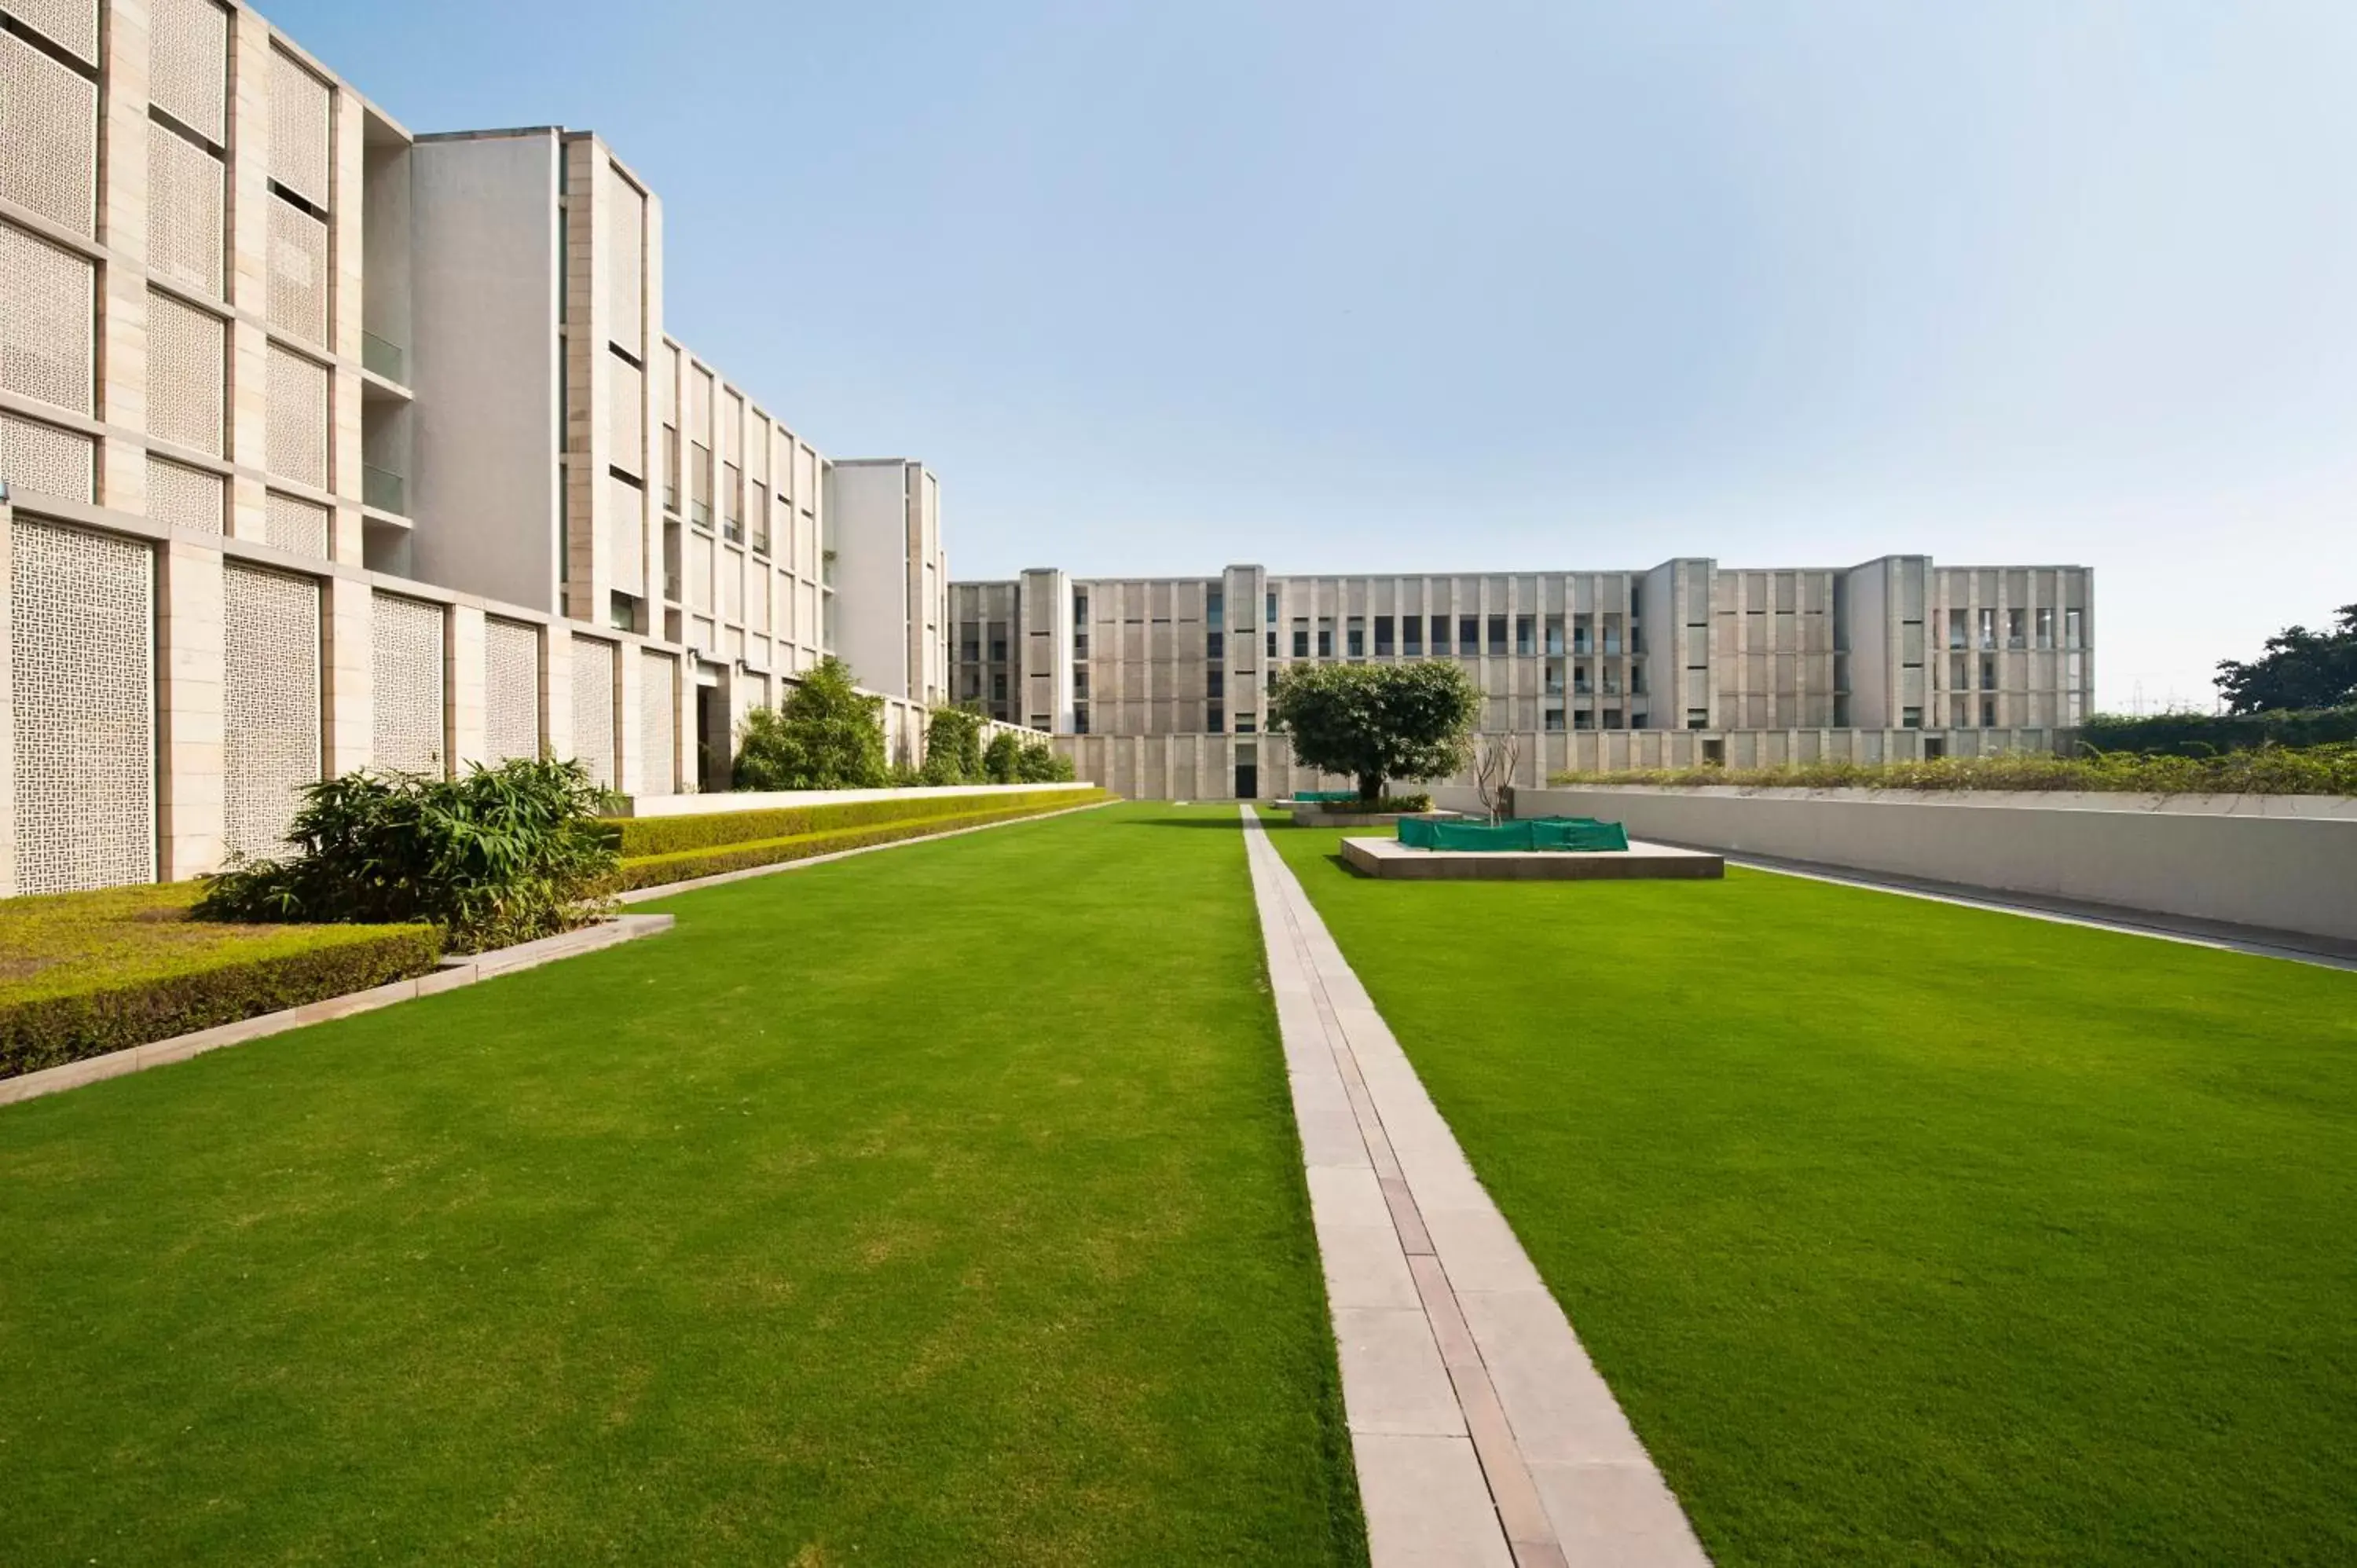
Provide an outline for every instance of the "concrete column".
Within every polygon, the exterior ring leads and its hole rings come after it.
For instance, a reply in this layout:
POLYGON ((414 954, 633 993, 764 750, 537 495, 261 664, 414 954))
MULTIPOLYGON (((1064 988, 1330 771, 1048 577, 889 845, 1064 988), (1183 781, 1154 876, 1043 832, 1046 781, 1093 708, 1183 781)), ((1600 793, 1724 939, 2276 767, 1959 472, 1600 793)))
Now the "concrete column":
POLYGON ((562 620, 543 629, 541 639, 541 710, 543 757, 551 759, 567 759, 576 755, 573 736, 573 706, 571 688, 572 639, 562 620))
MULTIPOLYGON (((240 7, 231 13, 231 110, 228 153, 227 225, 231 237, 230 297, 240 317, 231 322, 230 367, 231 456, 237 465, 258 472, 266 468, 266 338, 260 325, 268 311, 269 203, 268 179, 271 63, 268 26, 256 12, 240 7)), ((260 541, 264 537, 264 488, 259 480, 241 475, 232 481, 229 532, 232 537, 260 541)))
POLYGON ((449 728, 447 746, 452 777, 461 775, 469 764, 487 761, 485 669, 486 649, 485 615, 481 608, 460 605, 452 607, 446 624, 446 689, 449 728))
POLYGON ((158 875, 164 881, 183 880, 218 868, 223 857, 225 832, 225 629, 222 556, 218 548, 174 542, 158 545, 157 651, 158 875))
POLYGON ((332 778, 370 766, 373 760, 372 593, 365 583, 339 577, 328 579, 324 599, 327 615, 325 775, 332 778))
MULTIPOLYGON (((144 5, 113 6, 105 39, 104 146, 102 235, 117 258, 102 269, 101 421, 130 432, 145 432, 147 419, 147 291, 143 270, 148 249, 147 104, 149 76, 148 20, 144 5)), ((145 442, 135 436, 110 434, 100 442, 98 500, 110 508, 143 515, 146 510, 145 442)))
MULTIPOLYGON (((640 703, 641 656, 637 646, 626 641, 619 645, 615 679, 617 709, 615 729, 617 755, 616 787, 621 793, 635 795, 649 791, 642 768, 642 726, 640 703)), ((668 782, 653 792, 668 792, 668 782)))

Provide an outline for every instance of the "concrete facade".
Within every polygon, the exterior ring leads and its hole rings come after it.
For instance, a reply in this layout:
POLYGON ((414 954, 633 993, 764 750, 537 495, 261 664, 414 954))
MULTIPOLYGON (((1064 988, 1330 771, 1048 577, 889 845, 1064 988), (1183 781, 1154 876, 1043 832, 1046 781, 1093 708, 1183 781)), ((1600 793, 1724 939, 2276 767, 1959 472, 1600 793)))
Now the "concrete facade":
POLYGON ((1039 568, 1005 581, 952 584, 953 696, 1010 721, 1055 731, 1085 771, 1132 757, 1137 776, 1194 780, 1187 793, 1224 799, 1242 768, 1279 787, 1311 787, 1279 739, 1264 737, 1268 682, 1293 662, 1456 658, 1484 692, 1483 735, 1522 735, 1530 782, 1567 768, 1650 765, 1684 748, 1633 738, 1670 734, 1704 736, 1694 759, 1914 757, 2055 746, 2087 715, 2093 693, 2092 573, 2077 566, 1944 567, 1919 555, 1893 555, 1847 568, 1738 570, 1702 558, 1674 559, 1645 571, 1394 576, 1286 576, 1243 564, 1207 578, 1103 580, 1039 568))
POLYGON ((552 127, 417 137, 236 0, 0 0, 0 473, 14 503, 0 510, 0 618, 9 628, 0 895, 191 875, 276 844, 302 782, 371 764, 443 771, 520 755, 578 756, 602 781, 649 796, 725 787, 735 724, 871 621, 901 657, 855 672, 883 696, 891 752, 918 760, 928 703, 946 685, 937 479, 895 459, 913 496, 896 538, 922 542, 911 569, 864 596, 836 587, 826 508, 828 458, 662 328, 662 205, 597 135, 552 127))

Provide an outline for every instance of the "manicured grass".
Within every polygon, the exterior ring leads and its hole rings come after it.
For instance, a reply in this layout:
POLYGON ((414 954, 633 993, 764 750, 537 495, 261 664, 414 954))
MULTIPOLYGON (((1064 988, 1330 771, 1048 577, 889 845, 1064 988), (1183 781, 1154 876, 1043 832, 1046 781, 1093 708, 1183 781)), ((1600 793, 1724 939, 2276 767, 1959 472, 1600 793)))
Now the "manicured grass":
POLYGON ((606 952, 0 1112, 0 1562, 17 1563, 631 1563, 760 1564, 1362 1563, 1364 1553, 1324 1305, 1239 836, 1228 813, 1122 806, 745 882, 670 899, 675 931, 606 952))
POLYGON ((1721 1563, 2328 1563, 2357 1558, 2357 975, 1780 876, 1730 871, 1726 883, 1403 884, 1358 879, 1331 860, 1339 833, 1274 826, 1271 831, 1721 1563))

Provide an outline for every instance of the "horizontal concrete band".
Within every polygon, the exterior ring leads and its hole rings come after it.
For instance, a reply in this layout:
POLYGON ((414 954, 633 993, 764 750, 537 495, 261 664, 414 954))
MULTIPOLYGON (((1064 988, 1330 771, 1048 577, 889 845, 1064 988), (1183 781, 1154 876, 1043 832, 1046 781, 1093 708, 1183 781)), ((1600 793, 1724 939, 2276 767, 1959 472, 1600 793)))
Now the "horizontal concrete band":
POLYGON ((625 915, 576 930, 500 950, 448 961, 425 975, 0 1080, 0 1105, 26 1101, 90 1083, 185 1059, 226 1047, 451 990, 667 930, 674 924, 670 915, 625 915))
POLYGON ((2357 803, 2258 797, 2158 798, 2072 794, 2059 800, 2020 793, 1577 787, 1517 792, 1517 815, 1588 815, 1613 821, 1649 839, 1776 859, 2342 940, 2357 938, 2357 803))
POLYGON ((1086 780, 1041 783, 774 791, 723 791, 697 794, 649 795, 632 798, 623 815, 640 818, 687 816, 879 801, 970 798, 977 800, 1017 800, 1027 795, 1090 788, 1086 780))

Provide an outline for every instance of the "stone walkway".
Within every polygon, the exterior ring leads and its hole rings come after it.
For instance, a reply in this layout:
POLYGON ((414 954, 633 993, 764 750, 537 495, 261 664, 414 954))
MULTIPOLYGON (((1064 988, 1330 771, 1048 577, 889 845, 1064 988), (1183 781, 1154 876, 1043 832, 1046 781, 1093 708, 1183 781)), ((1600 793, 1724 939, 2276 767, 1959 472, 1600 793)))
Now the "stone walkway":
POLYGON ((1480 1186, 1395 1040, 1247 804, 1242 811, 1332 1319, 1373 1568, 1698 1565, 1707 1561, 1677 1504, 1499 1210, 1480 1186))

